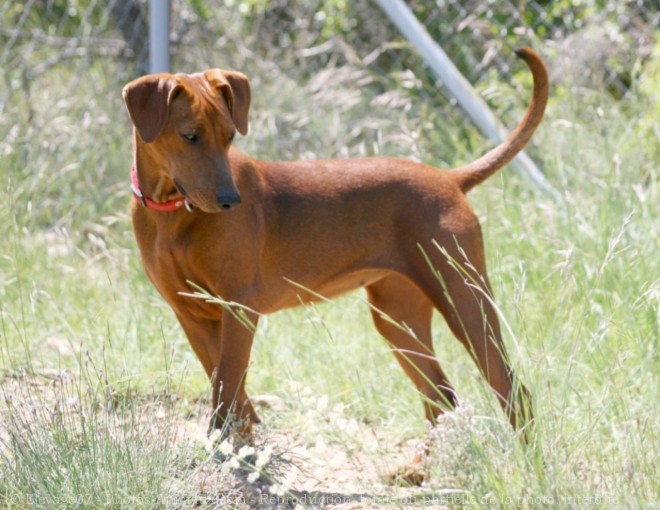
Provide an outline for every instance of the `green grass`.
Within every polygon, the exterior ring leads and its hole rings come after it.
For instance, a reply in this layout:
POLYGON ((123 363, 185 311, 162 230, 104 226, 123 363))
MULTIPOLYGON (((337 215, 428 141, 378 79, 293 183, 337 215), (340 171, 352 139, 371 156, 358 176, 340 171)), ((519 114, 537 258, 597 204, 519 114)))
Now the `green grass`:
MULTIPOLYGON (((430 482, 424 493, 451 506, 540 508, 552 503, 564 508, 650 508, 658 505, 659 413, 660 247, 660 186, 657 120, 660 90, 650 68, 630 97, 617 103, 598 93, 557 91, 535 140, 535 153, 563 198, 557 202, 530 189, 508 168, 475 191, 470 198, 483 222, 491 279, 507 328, 506 342, 516 367, 535 399, 539 448, 527 451, 515 440, 499 408, 469 358, 438 317, 435 323, 435 348, 443 366, 465 403, 431 432, 430 482)), ((0 365, 4 402, 0 402, 0 508, 184 508, 194 503, 210 508, 237 487, 199 443, 177 440, 178 427, 187 420, 204 433, 197 419, 209 395, 208 383, 173 316, 143 275, 128 221, 130 133, 116 84, 107 94, 88 94, 107 79, 102 67, 94 67, 75 89, 75 101, 56 86, 34 85, 29 123, 16 90, 5 104, 0 126, 0 247, 0 365)), ((370 323, 368 308, 360 293, 326 304, 281 313, 261 320, 248 381, 250 394, 275 394, 285 402, 284 411, 263 410, 265 435, 288 434, 310 449, 321 440, 346 449, 350 456, 388 457, 392 449, 380 439, 372 449, 364 447, 365 429, 396 444, 426 435, 420 400, 370 323)), ((389 109, 367 126, 369 93, 364 91, 357 106, 338 111, 293 82, 286 92, 262 80, 256 89, 252 133, 239 143, 249 152, 270 160, 302 156, 332 157, 345 154, 411 154, 445 166, 477 156, 486 147, 454 114, 446 120, 418 104, 410 117, 389 109), (281 114, 278 129, 269 120, 281 114)), ((410 493, 373 489, 392 496, 382 506, 405 507, 395 496, 410 493)))

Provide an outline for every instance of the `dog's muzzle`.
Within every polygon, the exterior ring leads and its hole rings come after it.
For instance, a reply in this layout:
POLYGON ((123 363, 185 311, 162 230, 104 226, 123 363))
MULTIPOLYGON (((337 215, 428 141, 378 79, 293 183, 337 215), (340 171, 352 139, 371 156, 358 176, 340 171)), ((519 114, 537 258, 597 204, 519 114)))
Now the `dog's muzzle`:
MULTIPOLYGON (((219 209, 224 210, 228 210, 232 208, 236 205, 240 204, 241 199, 239 194, 230 190, 229 192, 225 191, 219 191, 215 196, 215 202, 219 209)), ((184 198, 186 203, 186 207, 188 208, 190 204, 186 190, 180 182, 176 179, 174 179, 175 186, 184 198)), ((203 206, 205 202, 209 207, 212 200, 210 193, 197 198, 202 209, 206 209, 203 206)))
POLYGON ((219 207, 224 210, 229 210, 234 206, 240 204, 241 200, 240 195, 236 194, 219 194, 216 196, 216 200, 219 207))

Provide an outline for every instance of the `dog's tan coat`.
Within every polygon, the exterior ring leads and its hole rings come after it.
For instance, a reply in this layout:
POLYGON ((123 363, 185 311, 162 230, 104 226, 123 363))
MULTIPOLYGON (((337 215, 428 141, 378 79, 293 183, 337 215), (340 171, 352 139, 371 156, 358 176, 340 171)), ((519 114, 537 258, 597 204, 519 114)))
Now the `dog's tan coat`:
POLYGON ((543 116, 548 94, 547 72, 539 56, 529 48, 517 52, 530 66, 534 79, 533 97, 524 118, 504 143, 473 163, 447 172, 404 159, 370 158, 319 161, 269 162, 252 159, 231 144, 235 131, 246 135, 251 94, 247 77, 237 72, 214 70, 192 75, 161 74, 145 76, 126 85, 123 96, 135 128, 135 162, 141 189, 153 200, 166 201, 185 194, 194 211, 159 212, 134 203, 132 213, 134 229, 147 275, 174 311, 212 383, 213 426, 222 426, 230 416, 241 423, 239 433, 247 437, 258 418, 244 389, 254 332, 223 307, 183 296, 192 282, 225 300, 245 306, 250 320, 256 325, 259 316, 323 297, 328 298, 365 286, 377 329, 393 347, 393 353, 424 398, 426 417, 430 420, 455 403, 454 393, 435 356, 431 336, 432 309, 441 311, 454 335, 463 343, 492 387, 514 427, 523 427, 532 416, 527 390, 515 380, 502 340, 488 281, 480 225, 464 194, 506 164, 526 145, 543 116))

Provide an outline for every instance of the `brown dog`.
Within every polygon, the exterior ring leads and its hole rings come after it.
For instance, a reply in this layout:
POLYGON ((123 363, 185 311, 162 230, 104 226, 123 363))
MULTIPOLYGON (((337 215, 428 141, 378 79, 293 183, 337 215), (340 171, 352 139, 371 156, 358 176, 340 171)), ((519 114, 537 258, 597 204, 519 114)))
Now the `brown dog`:
POLYGON ((533 97, 523 120, 502 144, 469 165, 446 172, 404 159, 370 158, 321 161, 269 162, 255 160, 231 145, 236 131, 246 135, 251 94, 247 78, 238 72, 210 70, 197 74, 155 74, 136 79, 124 88, 123 96, 135 129, 135 158, 132 176, 136 199, 132 211, 134 230, 147 274, 174 311, 212 383, 213 428, 239 421, 239 434, 248 438, 258 418, 244 389, 253 338, 253 329, 244 325, 245 314, 255 326, 260 315, 365 287, 376 327, 393 348, 394 355, 424 398, 426 416, 430 421, 456 402, 454 393, 433 352, 430 320, 434 308, 442 313, 455 336, 466 347, 491 386, 515 429, 524 427, 532 417, 527 390, 515 380, 504 347, 488 281, 480 224, 464 195, 505 165, 527 144, 543 116, 548 94, 547 70, 537 53, 527 48, 516 52, 530 67, 534 80, 533 97), (190 281, 231 304, 223 307, 181 295, 190 289, 190 281))

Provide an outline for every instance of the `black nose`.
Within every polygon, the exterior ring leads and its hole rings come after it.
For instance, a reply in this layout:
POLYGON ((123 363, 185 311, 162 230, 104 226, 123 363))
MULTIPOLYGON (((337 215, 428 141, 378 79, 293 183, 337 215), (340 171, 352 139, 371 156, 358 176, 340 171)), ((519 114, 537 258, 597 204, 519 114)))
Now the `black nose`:
POLYGON ((224 194, 220 194, 216 196, 217 204, 223 209, 228 210, 241 202, 241 197, 237 194, 230 194, 228 195, 224 194))

